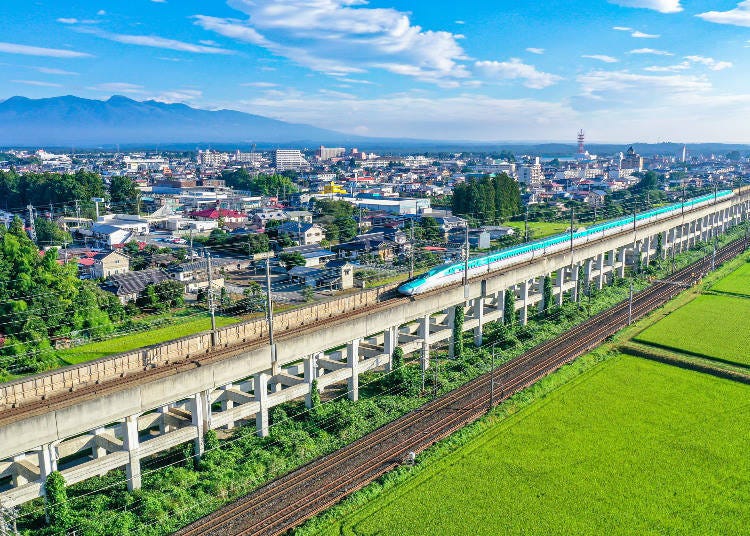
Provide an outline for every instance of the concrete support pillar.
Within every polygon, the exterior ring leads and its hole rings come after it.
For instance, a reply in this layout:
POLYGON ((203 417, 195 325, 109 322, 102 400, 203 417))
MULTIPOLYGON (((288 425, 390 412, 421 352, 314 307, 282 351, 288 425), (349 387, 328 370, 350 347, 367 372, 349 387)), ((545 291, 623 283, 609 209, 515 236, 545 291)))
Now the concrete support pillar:
POLYGON ((579 285, 581 285, 581 281, 579 281, 579 266, 575 264, 570 267, 571 272, 570 277, 571 275, 571 280, 574 284, 571 291, 572 293, 572 301, 577 303, 579 296, 579 285))
MULTIPOLYGON (((224 412, 230 410, 234 408, 234 400, 229 399, 225 396, 221 403, 221 411, 224 412)), ((226 391, 235 387, 232 383, 227 385, 223 386, 222 385, 221 390, 226 391)), ((234 421, 231 421, 224 427, 228 430, 234 429, 234 421)))
POLYGON ((474 329, 474 345, 477 347, 481 347, 483 340, 483 335, 482 331, 483 327, 484 305, 484 300, 481 296, 474 301, 474 316, 478 321, 478 325, 474 329))
POLYGON ((312 407, 312 396, 313 382, 317 377, 317 360, 320 354, 313 354, 303 359, 304 375, 304 380, 308 388, 308 392, 305 398, 305 405, 308 409, 312 407))
POLYGON ((563 306, 564 290, 565 274, 567 269, 566 267, 562 267, 557 270, 555 285, 556 291, 556 302, 557 306, 563 306))
MULTIPOLYGON (((452 334, 455 327, 455 307, 449 307, 446 312, 446 326, 450 329, 452 334)), ((449 350, 448 348, 449 358, 452 359, 455 357, 455 341, 453 336, 451 335, 448 341, 449 350)))
POLYGON ((165 434, 170 431, 170 427, 166 421, 166 414, 168 414, 170 406, 169 405, 165 405, 158 408, 158 412, 161 416, 159 420, 159 430, 160 434, 165 434))
POLYGON ((662 239, 661 240, 662 244, 661 253, 661 259, 663 260, 667 258, 667 253, 669 241, 668 242, 668 237, 669 233, 665 230, 661 235, 662 239))
POLYGON ((126 467, 127 490, 132 491, 141 488, 141 472, 139 452, 138 415, 131 415, 126 418, 123 427, 123 447, 130 457, 126 467))
MULTIPOLYGON (((13 487, 18 487, 28 483, 28 480, 17 471, 13 471, 11 478, 11 482, 13 487)), ((12 460, 14 462, 21 462, 26 458, 25 454, 21 454, 13 457, 12 460)))
POLYGON ((427 314, 420 319, 419 335, 423 342, 421 360, 421 365, 423 371, 429 368, 430 356, 430 322, 431 318, 429 314, 427 314))
POLYGON ((605 257, 604 253, 600 253, 597 258, 597 268, 598 272, 597 283, 597 287, 600 291, 603 287, 604 283, 604 273, 605 257))
POLYGON ((503 290, 497 292, 497 307, 499 311, 499 321, 504 324, 505 322, 505 317, 506 313, 505 308, 505 291, 503 290))
POLYGON ((590 285, 592 280, 593 264, 593 259, 587 259, 584 263, 584 285, 582 291, 586 292, 586 290, 590 285))
POLYGON ((97 459, 102 457, 107 454, 107 450, 99 446, 96 441, 96 437, 105 433, 105 427, 98 427, 93 432, 93 438, 91 450, 92 452, 92 458, 97 459))
POLYGON ((268 391, 269 375, 265 371, 254 375, 254 391, 255 397, 260 406, 256 415, 256 425, 257 435, 261 437, 267 437, 269 433, 269 421, 268 410, 269 406, 268 391))
POLYGON ((392 372, 392 360, 393 354, 398 344, 398 334, 399 326, 393 326, 386 329, 384 333, 384 351, 388 356, 388 360, 385 367, 386 372, 392 372))
POLYGON ((58 459, 56 447, 54 444, 45 444, 40 447, 38 455, 38 464, 40 471, 41 480, 43 483, 52 472, 57 471, 58 467, 57 461, 58 459))
POLYGON ((210 428, 210 419, 211 415, 210 400, 210 391, 201 391, 193 396, 191 402, 192 426, 196 427, 196 431, 197 435, 195 441, 194 448, 194 452, 197 459, 203 456, 205 450, 204 439, 204 435, 210 428))
POLYGON ((642 245, 643 257, 643 268, 647 267, 650 263, 651 240, 651 236, 646 236, 644 240, 642 245))
POLYGON ((527 324, 528 318, 528 307, 529 287, 533 284, 533 280, 524 280, 520 285, 520 289, 522 305, 520 312, 519 319, 519 323, 523 326, 527 324))
POLYGON ((347 361, 350 369, 351 375, 348 381, 348 396, 351 401, 358 401, 358 385, 359 363, 359 349, 360 339, 355 339, 347 344, 347 361))
POLYGON ((626 258, 626 251, 625 246, 617 249, 617 273, 618 277, 622 278, 625 276, 626 258))

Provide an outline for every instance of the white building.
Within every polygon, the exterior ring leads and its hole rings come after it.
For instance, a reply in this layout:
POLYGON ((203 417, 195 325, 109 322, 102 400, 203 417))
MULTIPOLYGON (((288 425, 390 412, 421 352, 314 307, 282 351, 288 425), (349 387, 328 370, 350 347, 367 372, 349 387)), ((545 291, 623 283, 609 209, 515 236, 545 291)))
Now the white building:
POLYGON ((278 171, 289 170, 295 170, 307 166, 308 164, 300 150, 282 149, 278 149, 274 151, 274 166, 278 171))
POLYGON ((531 185, 537 185, 543 182, 544 176, 539 157, 535 157, 534 163, 517 167, 518 173, 518 179, 519 183, 531 185))
POLYGON ((346 149, 342 147, 330 148, 325 147, 321 145, 315 155, 321 160, 327 160, 335 158, 342 156, 346 153, 346 149))
POLYGON ((229 161, 230 157, 229 153, 224 153, 212 150, 208 150, 204 151, 198 150, 197 159, 199 165, 210 167, 218 167, 226 165, 229 161))
POLYGON ((135 173, 145 171, 160 171, 168 167, 168 163, 167 159, 160 157, 153 157, 149 158, 143 157, 138 157, 124 156, 123 161, 127 172, 133 172, 135 173))

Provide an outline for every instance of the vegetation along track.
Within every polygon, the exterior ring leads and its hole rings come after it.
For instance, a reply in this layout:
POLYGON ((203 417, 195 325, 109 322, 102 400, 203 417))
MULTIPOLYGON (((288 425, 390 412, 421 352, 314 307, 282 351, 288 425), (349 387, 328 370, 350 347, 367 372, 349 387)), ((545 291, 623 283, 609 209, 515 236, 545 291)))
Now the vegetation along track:
MULTIPOLYGON (((410 451, 419 452, 481 416, 489 407, 491 401, 498 403, 595 347, 628 323, 629 305, 627 300, 595 316, 556 338, 540 345, 495 370, 495 397, 490 394, 493 375, 487 373, 376 430, 345 447, 273 481, 235 502, 197 521, 178 532, 178 536, 207 535, 274 535, 284 533, 324 510, 403 462, 410 451)), ((632 318, 637 319, 674 297, 683 287, 692 285, 699 281, 710 265, 709 259, 703 259, 654 284, 634 297, 632 307, 632 318)), ((745 249, 745 240, 739 240, 718 251, 715 260, 717 265, 736 256, 745 249)))

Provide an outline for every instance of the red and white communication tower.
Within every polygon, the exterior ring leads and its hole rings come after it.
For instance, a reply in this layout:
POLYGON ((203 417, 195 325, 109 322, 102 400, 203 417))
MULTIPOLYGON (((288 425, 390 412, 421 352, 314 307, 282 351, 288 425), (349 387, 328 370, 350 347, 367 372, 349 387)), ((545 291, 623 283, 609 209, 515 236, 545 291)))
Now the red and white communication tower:
POLYGON ((578 137, 577 135, 578 145, 578 154, 581 155, 585 154, 585 137, 584 130, 579 130, 578 137))

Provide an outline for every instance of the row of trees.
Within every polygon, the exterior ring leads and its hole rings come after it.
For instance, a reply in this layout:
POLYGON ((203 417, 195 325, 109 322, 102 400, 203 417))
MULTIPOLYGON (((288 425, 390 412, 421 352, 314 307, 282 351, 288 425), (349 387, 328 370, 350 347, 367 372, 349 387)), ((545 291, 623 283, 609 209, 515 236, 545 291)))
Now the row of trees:
POLYGON ((320 217, 319 222, 324 227, 327 240, 344 242, 353 239, 357 234, 358 228, 356 220, 354 218, 355 207, 349 203, 341 200, 314 199, 314 210, 320 217))
POLYGON ((0 196, 6 208, 18 209, 28 205, 41 206, 52 204, 70 203, 79 200, 88 202, 93 197, 105 197, 106 192, 101 176, 96 173, 81 170, 71 174, 45 173, 29 173, 19 174, 12 170, 6 172, 0 170, 0 196))
POLYGON ((465 216, 482 224, 497 224, 508 219, 519 212, 521 204, 519 187, 517 182, 506 174, 499 174, 493 178, 486 176, 480 179, 470 180, 455 187, 453 192, 452 209, 454 214, 465 216))
POLYGON ((225 182, 227 186, 241 190, 249 191, 254 195, 274 196, 293 193, 299 191, 297 187, 290 178, 285 175, 279 174, 259 174, 253 177, 245 168, 234 170, 227 170, 223 171, 221 177, 225 182))

